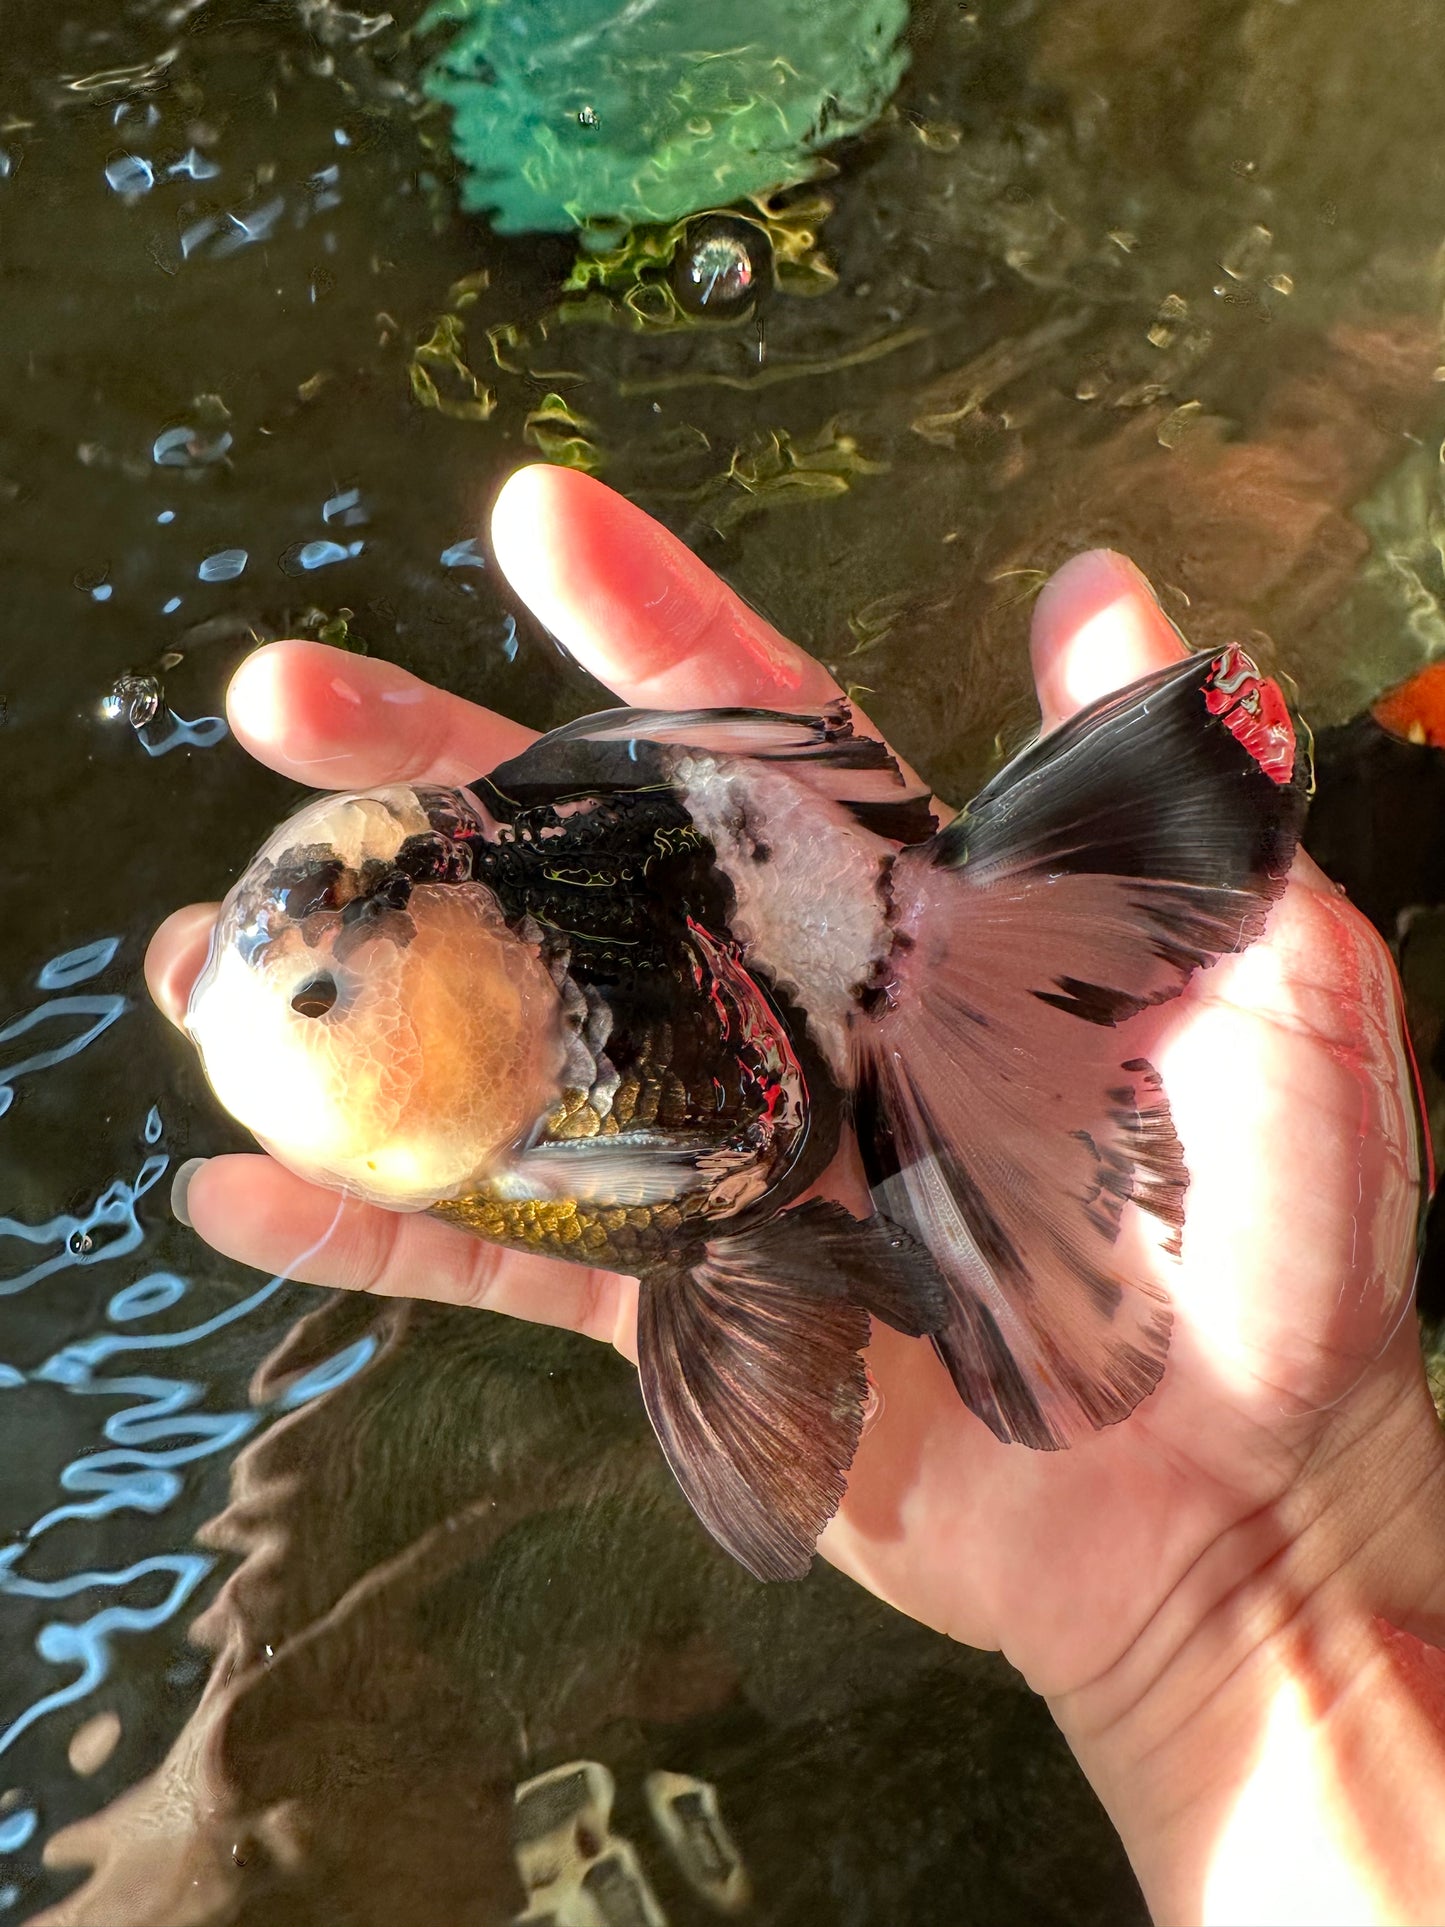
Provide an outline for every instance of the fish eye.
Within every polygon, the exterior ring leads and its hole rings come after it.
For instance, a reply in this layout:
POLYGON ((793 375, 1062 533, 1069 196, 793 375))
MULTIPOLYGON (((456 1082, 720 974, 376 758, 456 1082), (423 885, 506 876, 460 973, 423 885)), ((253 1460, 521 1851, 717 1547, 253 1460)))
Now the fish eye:
POLYGON ((311 1018, 320 1018, 332 1009, 336 1002, 338 994, 338 987, 334 978, 329 973, 321 973, 308 979, 296 990, 291 999, 291 1008, 298 1014, 311 1018))

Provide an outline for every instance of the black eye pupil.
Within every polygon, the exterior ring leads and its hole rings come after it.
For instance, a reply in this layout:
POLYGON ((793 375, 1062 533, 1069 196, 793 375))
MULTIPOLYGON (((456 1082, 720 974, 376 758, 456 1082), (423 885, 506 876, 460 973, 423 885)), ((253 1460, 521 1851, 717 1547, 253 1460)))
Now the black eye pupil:
POLYGON ((338 988, 334 979, 328 974, 321 974, 307 980, 292 996, 291 1008, 300 1015, 313 1018, 321 1017, 331 1010, 337 1000, 338 988))

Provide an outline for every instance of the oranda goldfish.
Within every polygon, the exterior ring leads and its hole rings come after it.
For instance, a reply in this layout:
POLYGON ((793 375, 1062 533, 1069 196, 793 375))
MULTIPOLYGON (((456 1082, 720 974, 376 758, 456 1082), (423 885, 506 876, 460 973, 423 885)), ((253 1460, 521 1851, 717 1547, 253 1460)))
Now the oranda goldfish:
POLYGON ((1233 647, 1177 663, 1093 705, 1019 755, 942 830, 924 794, 839 701, 822 713, 608 711, 568 725, 463 789, 400 785, 312 801, 271 837, 228 896, 187 1020, 218 1098, 288 1167, 320 1183, 400 1211, 428 1210, 487 1239, 637 1275, 641 1390, 667 1459, 706 1527, 759 1578, 800 1576, 841 1499, 865 1412, 869 1315, 936 1345, 964 1401, 1000 1439, 1048 1449, 1124 1418, 1160 1381, 1171 1332, 1167 1296, 1119 1237, 1129 1211, 1151 1214, 1177 1249, 1188 1175, 1160 1076, 1131 1037, 1131 1017, 1177 995, 1193 973, 1257 938, 1290 868, 1305 808, 1308 769, 1280 693, 1233 647), (849 1124, 857 1131, 875 1209, 867 1219, 802 1193, 818 1181, 849 1124))

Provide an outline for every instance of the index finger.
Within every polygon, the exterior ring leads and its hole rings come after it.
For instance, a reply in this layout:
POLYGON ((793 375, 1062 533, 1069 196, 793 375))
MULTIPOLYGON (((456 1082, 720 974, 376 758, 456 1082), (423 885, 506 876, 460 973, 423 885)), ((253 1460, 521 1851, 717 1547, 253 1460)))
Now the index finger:
POLYGON ((316 789, 361 789, 398 781, 466 783, 524 749, 534 738, 533 731, 425 682, 397 665, 311 641, 289 640, 266 645, 245 659, 233 676, 227 694, 227 715, 237 739, 258 761, 316 789))

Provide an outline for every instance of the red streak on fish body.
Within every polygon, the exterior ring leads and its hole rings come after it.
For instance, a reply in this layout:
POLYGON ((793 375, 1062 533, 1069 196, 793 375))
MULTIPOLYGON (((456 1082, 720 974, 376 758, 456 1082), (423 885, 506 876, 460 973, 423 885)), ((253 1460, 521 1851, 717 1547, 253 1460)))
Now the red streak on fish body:
POLYGON ((733 1032, 727 1009, 730 1001, 737 1020, 737 1039, 743 1061, 762 1106, 759 1123, 770 1130, 799 1130, 806 1118, 807 1086, 799 1063, 775 1012, 745 969, 733 946, 720 943, 689 915, 686 923, 703 960, 693 962, 695 980, 709 997, 726 1038, 733 1032))
POLYGON ((1219 716, 1260 767, 1277 785, 1287 784, 1293 776, 1296 750, 1295 731, 1278 685, 1264 677, 1238 644, 1231 644, 1212 663, 1203 698, 1210 713, 1219 716))

